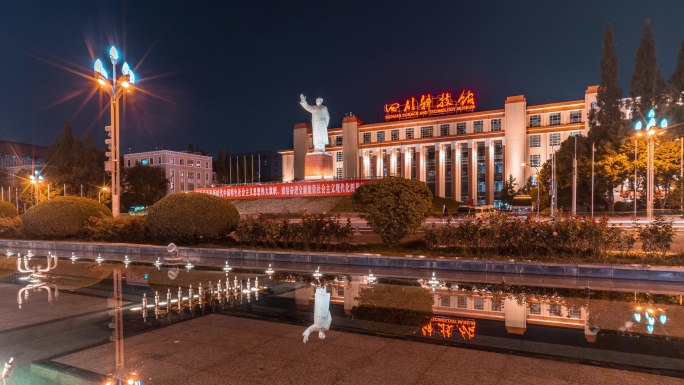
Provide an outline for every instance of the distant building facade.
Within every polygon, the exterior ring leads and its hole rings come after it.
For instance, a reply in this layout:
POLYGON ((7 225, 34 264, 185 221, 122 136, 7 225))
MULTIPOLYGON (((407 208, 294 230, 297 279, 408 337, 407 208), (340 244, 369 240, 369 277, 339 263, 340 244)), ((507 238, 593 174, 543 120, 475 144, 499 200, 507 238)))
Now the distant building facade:
POLYGON ((195 152, 183 151, 157 150, 146 152, 123 154, 124 167, 127 168, 138 165, 142 165, 163 168, 166 177, 169 181, 169 187, 168 194, 179 192, 189 192, 193 191, 197 188, 210 186, 213 182, 213 170, 212 157, 195 152))
POLYGON ((48 147, 30 144, 6 141, 0 141, 0 170, 4 171, 8 177, 13 177, 19 170, 28 169, 41 168, 45 166, 48 155, 48 147))
MULTIPOLYGON (((345 117, 340 128, 328 128, 329 143, 325 150, 333 155, 335 179, 360 179, 396 176, 424 182, 438 196, 473 204, 499 204, 506 178, 511 174, 521 185, 530 177, 535 185, 538 171, 559 147, 562 141, 574 135, 586 135, 589 129, 587 117, 591 109, 595 107, 597 86, 587 87, 582 99, 563 102, 530 106, 523 95, 508 97, 500 110, 474 111, 474 99, 471 108, 461 111, 455 102, 448 105, 459 109, 457 113, 429 116, 426 109, 433 108, 438 111, 438 99, 434 97, 435 103, 429 106, 427 98, 419 97, 385 106, 386 122, 364 124, 362 120, 354 116, 345 117)), ((293 128, 293 149, 281 151, 283 181, 305 180, 305 155, 313 150, 310 123, 298 123, 293 128)))

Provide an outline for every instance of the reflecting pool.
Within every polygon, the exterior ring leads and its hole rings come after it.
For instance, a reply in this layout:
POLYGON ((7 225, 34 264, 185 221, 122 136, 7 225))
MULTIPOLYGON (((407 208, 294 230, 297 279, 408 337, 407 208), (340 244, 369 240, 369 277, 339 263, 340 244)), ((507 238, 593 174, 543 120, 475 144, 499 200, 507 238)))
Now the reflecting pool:
POLYGON ((317 266, 260 262, 250 266, 218 259, 198 267, 181 258, 129 258, 125 256, 50 255, 23 251, 0 256, 0 296, 3 309, 0 327, 0 366, 14 357, 7 383, 102 383, 124 379, 139 384, 176 382, 147 374, 167 364, 163 371, 174 379, 189 375, 181 365, 218 365, 222 359, 210 349, 221 350, 221 344, 237 341, 258 324, 259 334, 238 342, 245 352, 236 357, 255 356, 261 364, 240 364, 269 370, 267 362, 328 344, 313 334, 304 348, 301 335, 313 322, 317 288, 323 290, 331 317, 329 337, 348 332, 356 342, 348 349, 364 349, 362 339, 381 338, 439 345, 441 354, 455 348, 504 353, 563 362, 576 362, 684 378, 684 287, 676 284, 620 281, 574 281, 558 278, 493 275, 394 269, 388 270, 332 265, 317 266), (250 350, 256 340, 271 332, 286 349, 273 359, 250 350), (187 337, 196 343, 187 345, 179 336, 187 337))

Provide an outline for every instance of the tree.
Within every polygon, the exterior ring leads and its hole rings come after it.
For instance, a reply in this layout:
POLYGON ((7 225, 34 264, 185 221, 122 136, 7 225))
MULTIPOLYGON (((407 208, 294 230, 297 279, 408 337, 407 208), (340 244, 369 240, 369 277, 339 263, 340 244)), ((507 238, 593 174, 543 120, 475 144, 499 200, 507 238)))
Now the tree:
POLYGON ((218 180, 221 183, 225 182, 228 178, 228 171, 225 162, 222 149, 219 148, 218 151, 217 159, 213 161, 213 170, 216 172, 218 180))
POLYGON ((414 233, 422 224, 429 214, 432 208, 432 194, 428 187, 417 181, 401 178, 385 178, 364 183, 356 190, 352 196, 353 201, 361 211, 361 217, 367 221, 370 226, 386 245, 393 246, 414 233))
POLYGON ((597 108, 590 111, 589 118, 590 130, 588 136, 591 142, 597 143, 604 140, 610 141, 619 144, 619 139, 624 127, 623 115, 620 109, 622 104, 622 91, 619 86, 618 74, 619 60, 614 51, 614 41, 612 28, 610 24, 605 27, 603 46, 603 57, 600 61, 600 83, 597 93, 597 108))
POLYGON ((520 191, 516 192, 515 187, 517 186, 516 179, 510 173, 508 180, 504 181, 503 189, 502 189, 500 197, 501 201, 509 205, 512 205, 514 197, 520 193, 520 191))
POLYGON ((666 116, 671 126, 669 131, 675 130, 677 135, 680 136, 684 136, 684 128, 679 123, 684 122, 684 106, 683 102, 684 84, 684 41, 682 41, 677 59, 676 67, 668 82, 666 90, 667 104, 667 110, 663 111, 661 106, 660 114, 666 116))
POLYGON ((634 73, 631 78, 630 105, 632 108, 634 120, 647 120, 647 113, 651 108, 658 109, 663 101, 662 96, 665 86, 658 69, 658 65, 655 53, 655 47, 653 31, 650 25, 650 19, 646 19, 642 32, 640 45, 637 51, 634 73))
POLYGON ((149 206, 153 204, 164 197, 168 191, 169 183, 162 168, 144 165, 137 165, 133 167, 123 169, 122 194, 121 199, 122 205, 128 208, 134 205, 149 206))

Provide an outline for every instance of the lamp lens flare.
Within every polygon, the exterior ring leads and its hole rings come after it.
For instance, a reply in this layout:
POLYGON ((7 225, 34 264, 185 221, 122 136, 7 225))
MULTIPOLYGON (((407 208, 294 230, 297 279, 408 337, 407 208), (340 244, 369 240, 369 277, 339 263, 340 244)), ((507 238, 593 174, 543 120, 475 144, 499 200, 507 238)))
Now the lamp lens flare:
POLYGON ((103 69, 102 63, 100 59, 97 59, 94 64, 94 72, 99 73, 97 74, 101 73, 102 67, 103 69))
POLYGON ((113 46, 110 49, 109 54, 111 59, 116 60, 118 60, 119 57, 117 49, 113 46))
POLYGON ((128 73, 129 79, 129 83, 131 84, 135 84, 135 80, 136 78, 133 71, 129 71, 129 75, 128 73))
POLYGON ((130 71, 130 70, 129 66, 127 62, 124 62, 121 72, 122 72, 122 75, 128 75, 130 71))
POLYGON ((100 78, 97 80, 100 85, 103 86, 106 84, 104 80, 105 79, 100 78))
POLYGON ((637 121, 635 125, 635 129, 636 131, 640 131, 642 128, 642 123, 641 121, 637 121))

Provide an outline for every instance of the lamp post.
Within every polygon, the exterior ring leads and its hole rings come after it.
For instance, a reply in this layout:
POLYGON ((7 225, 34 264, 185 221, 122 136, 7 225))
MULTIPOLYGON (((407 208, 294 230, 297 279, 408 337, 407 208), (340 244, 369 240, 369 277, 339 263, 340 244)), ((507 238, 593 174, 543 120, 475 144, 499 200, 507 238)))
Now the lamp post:
POLYGON ((119 139, 120 122, 119 121, 119 99, 123 96, 124 92, 129 92, 136 80, 134 73, 125 61, 121 68, 121 77, 117 78, 116 67, 119 60, 119 54, 116 48, 112 46, 109 52, 109 57, 112 64, 112 78, 110 80, 101 60, 97 59, 94 65, 94 71, 95 79, 110 97, 110 119, 111 125, 105 128, 109 136, 105 141, 110 151, 106 152, 105 171, 110 172, 111 176, 112 196, 112 212, 114 217, 118 217, 120 213, 120 173, 119 150, 120 146, 119 139))
POLYGON ((101 203, 101 193, 108 190, 107 189, 106 187, 102 187, 98 193, 98 202, 101 203))
POLYGON ((668 124, 666 119, 662 119, 658 125, 655 117, 655 113, 653 109, 648 112, 646 124, 640 120, 635 123, 634 128, 638 136, 646 136, 647 142, 648 142, 647 151, 648 162, 647 169, 647 220, 650 221, 653 219, 653 203, 654 181, 654 145, 656 135, 664 133, 662 130, 666 129, 668 124), (662 129, 656 134, 658 128, 662 129))
POLYGON ((30 176, 30 180, 34 187, 35 200, 35 204, 38 204, 39 198, 38 183, 42 182, 43 180, 44 179, 39 170, 34 170, 34 171, 30 176))
POLYGON ((574 143, 574 150, 573 167, 572 190, 572 215, 573 217, 577 215, 576 208, 576 201, 577 179, 577 135, 574 135, 575 142, 574 143))
MULTIPOLYGON (((537 205, 537 210, 538 218, 540 215, 540 208, 541 198, 540 200, 541 194, 541 185, 539 181, 539 169, 538 167, 529 165, 530 167, 534 168, 536 170, 537 174, 537 179, 536 177, 537 185, 537 190, 538 188, 536 207, 537 205)), ((524 169, 524 175, 526 174, 525 172, 525 168, 529 164, 527 164, 523 162, 521 165, 524 169)))

